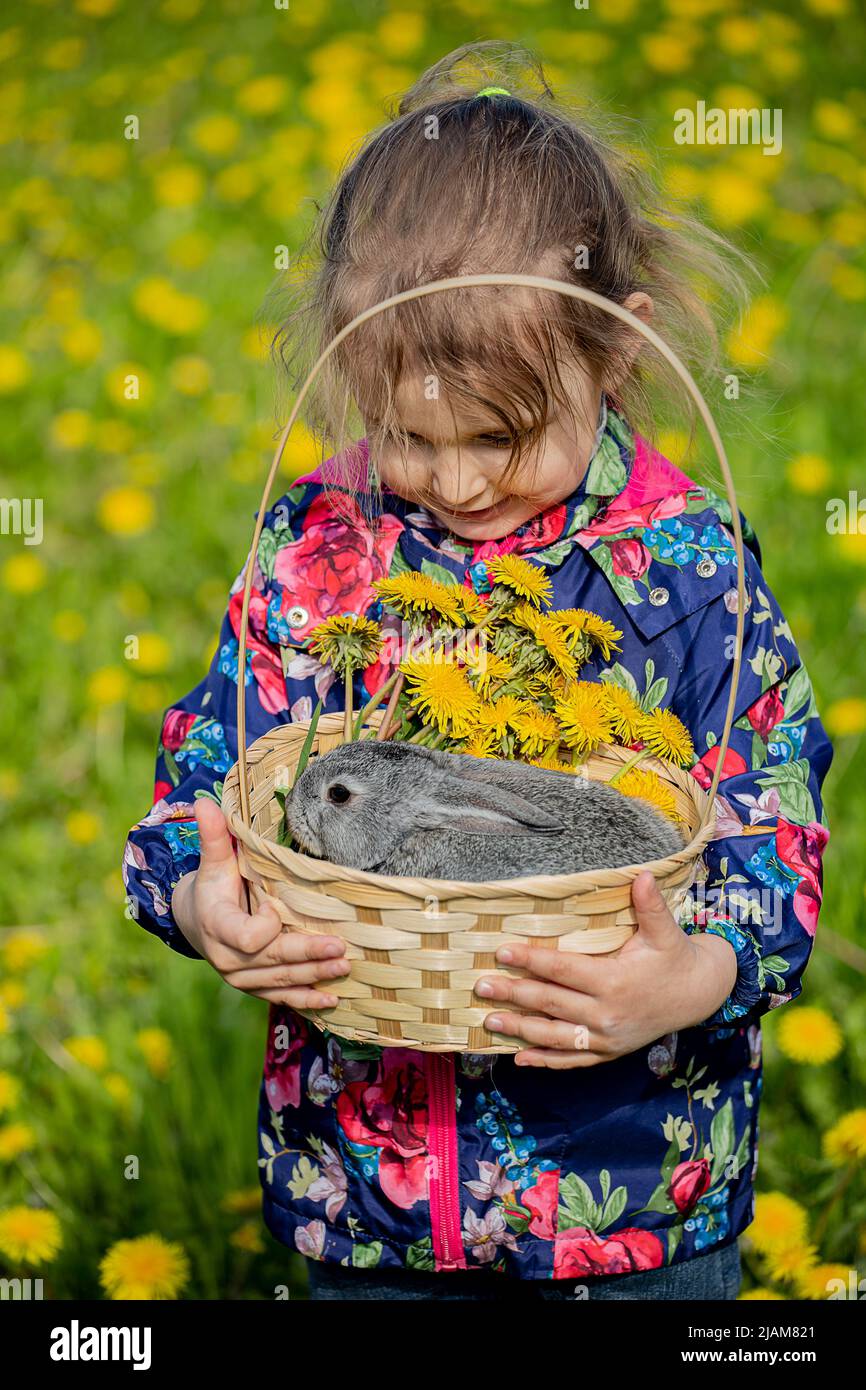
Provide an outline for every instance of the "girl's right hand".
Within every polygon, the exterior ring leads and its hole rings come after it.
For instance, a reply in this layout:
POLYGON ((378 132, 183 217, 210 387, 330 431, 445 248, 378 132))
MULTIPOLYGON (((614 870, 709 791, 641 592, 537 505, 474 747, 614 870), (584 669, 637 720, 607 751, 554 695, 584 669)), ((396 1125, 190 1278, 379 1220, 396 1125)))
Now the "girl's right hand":
POLYGON ((205 797, 196 800, 196 817, 200 838, 200 864, 197 870, 184 876, 174 888, 171 906, 176 923, 190 943, 232 987, 271 1002, 299 1009, 330 1008, 339 1002, 337 997, 312 988, 313 982, 348 975, 349 962, 344 954, 345 943, 338 937, 284 931, 276 909, 265 901, 252 916, 243 907, 243 886, 225 819, 217 803, 205 797))

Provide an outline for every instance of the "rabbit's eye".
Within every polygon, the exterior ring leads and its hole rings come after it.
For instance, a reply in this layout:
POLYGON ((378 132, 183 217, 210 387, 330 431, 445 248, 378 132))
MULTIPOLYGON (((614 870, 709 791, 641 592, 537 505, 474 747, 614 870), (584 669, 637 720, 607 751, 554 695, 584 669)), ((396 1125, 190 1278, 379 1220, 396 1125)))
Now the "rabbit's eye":
POLYGON ((334 783, 328 789, 328 800, 334 804, 344 804, 350 797, 350 790, 340 783, 334 783))

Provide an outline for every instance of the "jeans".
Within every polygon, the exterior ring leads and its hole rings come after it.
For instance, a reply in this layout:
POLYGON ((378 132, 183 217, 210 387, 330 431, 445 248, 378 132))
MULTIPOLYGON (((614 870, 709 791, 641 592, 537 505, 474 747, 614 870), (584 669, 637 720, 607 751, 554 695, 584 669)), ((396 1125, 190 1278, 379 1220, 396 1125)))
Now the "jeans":
POLYGON ((425 1273, 403 1268, 366 1269, 308 1259, 309 1297, 313 1300, 375 1300, 390 1299, 421 1300, 546 1300, 569 1301, 588 1299, 665 1301, 684 1300, 720 1301, 737 1299, 741 1276, 738 1244, 734 1242, 720 1249, 673 1266, 630 1274, 588 1278, 584 1280, 556 1279, 518 1279, 481 1269, 438 1273, 425 1273))

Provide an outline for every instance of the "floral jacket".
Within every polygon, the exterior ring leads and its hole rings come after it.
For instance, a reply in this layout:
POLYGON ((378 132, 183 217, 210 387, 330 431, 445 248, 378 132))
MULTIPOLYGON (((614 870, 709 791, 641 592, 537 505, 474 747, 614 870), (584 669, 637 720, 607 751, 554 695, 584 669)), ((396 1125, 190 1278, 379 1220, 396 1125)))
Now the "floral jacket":
MULTIPOLYGON (((508 1055, 438 1054, 357 1044, 316 1028, 293 1010, 271 1006, 259 1110, 259 1163, 266 1223, 277 1238, 308 1257, 347 1264, 440 1270, 487 1268, 520 1278, 583 1278, 659 1268, 732 1243, 752 1219, 761 1078, 760 1016, 799 994, 822 896, 822 854, 828 838, 819 795, 833 752, 789 628, 762 574, 759 542, 741 514, 746 543, 745 649, 733 731, 721 778, 718 834, 704 852, 697 885, 683 907, 682 927, 724 934, 737 952, 738 975, 731 995, 712 1018, 606 1064, 570 1071, 516 1067, 508 1055)), ((689 726, 699 756, 692 774, 707 788, 715 766, 728 695, 736 615, 736 563, 727 502, 662 458, 612 407, 604 412, 590 468, 572 495, 497 542, 467 543, 442 530, 427 511, 387 492, 385 526, 375 544, 356 496, 354 525, 338 518, 324 496, 321 469, 302 479, 268 512, 257 556, 244 678, 250 743, 277 722, 308 719, 320 696, 326 710, 342 709, 342 682, 316 660, 291 646, 326 616, 348 612, 380 617, 372 581, 410 568, 485 592, 487 557, 513 551, 544 567, 553 585, 553 606, 591 608, 623 629, 620 652, 583 669, 582 676, 620 683, 646 706, 667 705, 689 726)), ((242 577, 232 587, 216 655, 204 680, 164 714, 153 808, 129 833, 123 872, 132 910, 143 926, 187 957, 196 955, 171 917, 172 888, 198 861, 194 798, 221 795, 222 779, 237 757, 235 709, 242 577)), ((374 690, 389 672, 378 665, 356 676, 356 702, 374 690)))

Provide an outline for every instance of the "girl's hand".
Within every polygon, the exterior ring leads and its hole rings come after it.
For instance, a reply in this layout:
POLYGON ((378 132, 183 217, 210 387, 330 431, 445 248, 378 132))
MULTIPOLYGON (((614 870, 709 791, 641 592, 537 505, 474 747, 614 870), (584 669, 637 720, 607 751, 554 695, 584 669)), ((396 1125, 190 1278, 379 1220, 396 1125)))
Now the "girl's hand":
POLYGON ((507 1007, 485 1017, 486 1028, 525 1040, 532 1046, 515 1054, 515 1063, 563 1069, 590 1066, 626 1055, 667 1033, 698 1024, 714 1013, 732 990, 737 971, 735 951, 726 940, 712 935, 687 935, 676 922, 661 895, 651 871, 644 871, 633 881, 632 898, 638 917, 638 930, 619 950, 608 955, 592 956, 519 944, 498 949, 497 960, 531 971, 531 978, 484 977, 476 982, 475 992, 487 998, 519 1005, 529 1013, 508 1012, 507 1007))
POLYGON ((284 932, 277 911, 265 901, 252 916, 243 907, 243 885, 222 810, 208 797, 196 801, 196 819, 199 827, 201 859, 199 869, 181 878, 171 895, 174 918, 186 938, 230 986, 268 1001, 299 1009, 333 1007, 339 999, 311 987, 315 981, 346 975, 350 967, 341 938, 284 932))

